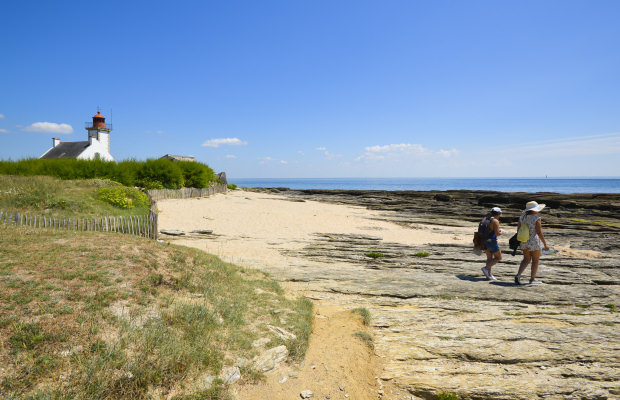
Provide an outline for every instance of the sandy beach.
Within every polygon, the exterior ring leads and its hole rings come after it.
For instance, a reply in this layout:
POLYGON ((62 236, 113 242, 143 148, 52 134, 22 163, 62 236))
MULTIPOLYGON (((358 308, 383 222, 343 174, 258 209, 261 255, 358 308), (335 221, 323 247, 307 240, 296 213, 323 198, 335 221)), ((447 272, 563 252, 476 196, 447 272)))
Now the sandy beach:
MULTIPOLYGON (((616 255, 580 246, 571 232, 547 229, 546 234, 561 254, 541 260, 540 275, 545 284, 538 287, 515 287, 511 280, 520 258, 506 255, 493 271, 500 281, 488 283, 480 271, 484 258, 471 253, 471 237, 476 224, 445 216, 428 224, 429 215, 413 215, 346 204, 332 204, 299 197, 237 190, 200 199, 158 201, 160 229, 184 230, 184 236, 163 236, 164 240, 205 250, 229 262, 269 272, 293 296, 305 295, 315 302, 317 322, 305 364, 287 367, 267 376, 267 381, 255 387, 237 387, 238 399, 297 398, 301 390, 311 389, 317 398, 343 398, 344 394, 363 399, 397 399, 430 398, 442 392, 457 392, 461 398, 530 399, 546 393, 547 398, 598 398, 620 392, 613 375, 620 362, 617 355, 618 335, 613 328, 619 319, 605 306, 618 303, 616 255), (374 349, 366 352, 352 333, 361 328, 347 310, 363 306, 371 312, 374 349), (372 250, 386 255, 376 260, 365 256, 372 250), (211 230, 212 234, 196 234, 193 230, 211 230), (283 378, 294 372, 294 379, 283 378)), ((506 249, 507 236, 500 241, 506 249)))
MULTIPOLYGON (((369 210, 364 207, 346 206, 323 203, 316 201, 293 201, 285 197, 261 193, 232 191, 225 195, 217 195, 209 198, 182 200, 167 200, 158 202, 160 228, 180 229, 188 232, 201 229, 213 230, 214 239, 201 243, 202 249, 219 256, 224 260, 245 265, 288 265, 280 251, 300 249, 314 239, 315 235, 323 233, 379 236, 386 241, 408 245, 422 245, 426 243, 465 243, 470 241, 470 229, 461 227, 442 227, 419 224, 413 229, 385 221, 382 217, 383 212, 369 210)), ((185 242, 178 242, 198 247, 193 240, 185 242)))

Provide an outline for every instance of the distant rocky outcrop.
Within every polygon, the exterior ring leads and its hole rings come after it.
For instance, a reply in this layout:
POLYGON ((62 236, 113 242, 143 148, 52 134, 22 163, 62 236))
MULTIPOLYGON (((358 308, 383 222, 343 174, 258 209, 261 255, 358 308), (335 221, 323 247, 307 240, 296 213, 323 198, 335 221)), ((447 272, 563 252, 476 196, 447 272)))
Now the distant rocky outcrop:
POLYGON ((215 179, 219 181, 223 184, 227 185, 228 184, 226 174, 224 171, 214 175, 215 179))

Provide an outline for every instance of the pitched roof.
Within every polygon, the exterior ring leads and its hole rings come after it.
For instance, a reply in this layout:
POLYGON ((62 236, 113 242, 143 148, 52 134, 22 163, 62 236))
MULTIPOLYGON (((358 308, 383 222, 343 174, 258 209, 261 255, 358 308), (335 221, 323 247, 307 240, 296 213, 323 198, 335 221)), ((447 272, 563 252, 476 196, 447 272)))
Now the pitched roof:
POLYGON ((89 145, 89 141, 76 141, 72 142, 62 142, 52 148, 41 157, 43 159, 68 158, 75 158, 81 154, 89 145))
POLYGON ((163 155, 165 156, 160 157, 160 159, 164 159, 165 158, 170 159, 176 161, 195 161, 195 157, 191 156, 174 155, 170 154, 163 155))

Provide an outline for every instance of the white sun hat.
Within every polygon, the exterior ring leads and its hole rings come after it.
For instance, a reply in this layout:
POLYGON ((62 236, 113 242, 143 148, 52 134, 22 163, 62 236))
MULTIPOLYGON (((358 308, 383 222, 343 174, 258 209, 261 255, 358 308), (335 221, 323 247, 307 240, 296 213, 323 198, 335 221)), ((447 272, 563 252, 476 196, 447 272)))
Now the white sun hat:
POLYGON ((501 208, 497 207, 493 207, 491 210, 491 212, 493 212, 501 214, 502 212, 501 208))
POLYGON ((544 204, 539 204, 535 201, 531 201, 526 204, 526 207, 523 213, 530 211, 533 211, 538 212, 545 208, 547 206, 544 204))

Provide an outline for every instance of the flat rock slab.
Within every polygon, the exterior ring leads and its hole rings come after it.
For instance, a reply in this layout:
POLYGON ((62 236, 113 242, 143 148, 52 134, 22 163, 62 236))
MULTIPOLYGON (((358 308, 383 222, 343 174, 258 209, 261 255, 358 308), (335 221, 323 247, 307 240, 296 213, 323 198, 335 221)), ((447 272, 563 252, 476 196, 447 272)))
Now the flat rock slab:
MULTIPOLYGON (((375 350, 385 362, 379 377, 390 390, 395 386, 400 395, 387 398, 436 398, 439 393, 454 392, 462 399, 593 399, 618 398, 620 391, 617 375, 620 365, 619 305, 620 269, 620 194, 572 195, 460 191, 432 192, 286 191, 284 199, 308 199, 308 208, 316 201, 357 206, 354 211, 343 211, 351 220, 351 235, 341 228, 337 233, 323 229, 314 235, 296 236, 293 241, 260 231, 245 231, 241 234, 218 232, 222 237, 191 235, 174 239, 230 257, 231 261, 268 272, 296 294, 302 294, 327 306, 350 308, 365 307, 371 312, 375 350), (500 206, 504 211, 501 221, 503 229, 516 231, 516 222, 525 203, 531 199, 549 205, 543 212, 543 227, 549 244, 561 250, 558 254, 542 256, 538 277, 545 283, 534 286, 516 286, 512 280, 522 256, 506 255, 492 271, 499 281, 488 282, 480 271, 486 257, 473 255, 469 239, 464 241, 463 235, 472 235, 483 215, 493 206, 500 206), (394 225, 432 237, 433 230, 456 240, 433 243, 434 239, 409 243, 389 234, 394 225), (251 245, 255 254, 232 245, 233 252, 224 253, 222 243, 236 241, 251 245), (383 227, 365 230, 371 235, 363 234, 355 227, 383 227), (364 216, 359 207, 377 210, 364 216), (384 255, 375 259, 367 255, 374 252, 384 255)), ((293 231, 306 222, 288 219, 282 229, 293 231)), ((270 369, 282 355, 266 354, 264 368, 270 369)), ((296 203, 269 198, 274 210, 296 203)), ((499 238, 502 249, 508 249, 507 236, 499 238)), ((245 199, 239 206, 241 211, 248 209, 245 199)), ((226 211, 238 205, 231 201, 226 211)), ((270 218, 281 217, 274 211, 270 218)), ((348 220, 341 224, 348 229, 348 220)))
MULTIPOLYGON (((554 204, 559 208, 543 212, 545 235, 549 243, 561 243, 571 250, 596 253, 594 257, 575 257, 568 251, 542 257, 538 277, 544 284, 518 286, 512 281, 522 257, 506 255, 492 271, 499 281, 487 282, 481 271, 485 258, 474 254, 468 245, 430 244, 418 247, 386 242, 374 236, 318 234, 313 242, 301 249, 285 251, 284 255, 306 260, 302 268, 275 269, 271 271, 278 279, 303 282, 313 288, 313 297, 322 301, 367 306, 373 317, 376 351, 388 360, 381 378, 392 382, 408 393, 429 399, 442 392, 456 392, 461 399, 532 399, 537 398, 595 399, 616 398, 620 392, 617 373, 620 368, 620 335, 617 328, 619 323, 620 253, 620 195, 545 195, 473 192, 443 193, 444 197, 435 198, 432 192, 355 194, 339 191, 289 191, 286 195, 386 210, 385 219, 415 229, 418 223, 433 223, 459 226, 475 224, 492 204, 508 209, 531 199, 554 204), (373 259, 364 255, 371 251, 383 253, 383 257, 373 259), (429 252, 429 257, 415 257, 420 252, 429 252)), ((502 249, 507 249, 507 238, 501 238, 502 249)), ((516 210, 514 220, 521 214, 516 210)))
POLYGON ((187 234, 183 231, 175 229, 163 229, 158 232, 161 234, 163 234, 171 236, 183 236, 187 234))

